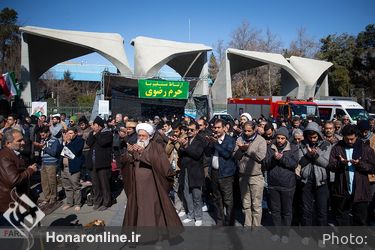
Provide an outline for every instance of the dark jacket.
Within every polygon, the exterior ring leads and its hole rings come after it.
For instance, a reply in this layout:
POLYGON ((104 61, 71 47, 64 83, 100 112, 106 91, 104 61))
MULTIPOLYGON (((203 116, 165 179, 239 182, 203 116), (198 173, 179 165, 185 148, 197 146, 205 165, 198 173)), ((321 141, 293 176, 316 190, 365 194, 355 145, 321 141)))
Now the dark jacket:
POLYGON ((229 177, 234 175, 236 171, 236 165, 235 160, 233 156, 233 152, 235 147, 235 140, 230 136, 226 134, 222 143, 223 144, 219 144, 219 142, 211 143, 210 143, 209 147, 211 159, 209 161, 209 165, 211 170, 212 168, 212 158, 214 155, 216 150, 218 151, 219 163, 219 178, 229 177))
POLYGON ((23 194, 27 194, 29 189, 29 179, 33 172, 33 170, 29 168, 25 169, 24 161, 18 158, 14 151, 4 147, 0 152, 0 213, 4 213, 9 207, 9 204, 12 200, 11 195, 11 191, 14 187, 20 197, 23 194))
POLYGON ((183 174, 185 173, 185 169, 187 168, 189 188, 197 187, 201 187, 205 184, 204 168, 203 164, 204 150, 206 145, 206 141, 198 134, 193 140, 186 148, 182 147, 179 148, 179 156, 181 169, 183 174))
POLYGON ((88 164, 87 168, 91 170, 96 169, 111 168, 112 158, 113 160, 112 153, 112 148, 113 136, 112 132, 108 129, 104 128, 97 134, 93 135, 93 132, 90 132, 89 136, 86 142, 90 147, 89 156, 88 164))
MULTIPOLYGON (((353 202, 364 202, 371 201, 372 199, 368 174, 374 172, 375 166, 375 155, 374 150, 357 138, 357 140, 353 147, 353 152, 352 159, 361 159, 359 164, 355 166, 354 178, 353 187, 353 192, 354 196, 353 202)), ((349 197, 349 189, 348 182, 349 174, 347 166, 340 161, 340 156, 347 160, 345 151, 346 145, 343 139, 332 148, 328 167, 331 171, 335 172, 335 178, 333 190, 333 196, 349 197)))
POLYGON ((269 188, 275 187, 279 187, 289 189, 295 188, 296 183, 295 170, 298 164, 299 157, 298 154, 298 148, 293 144, 287 141, 287 145, 285 147, 281 152, 283 155, 281 159, 277 160, 274 157, 275 152, 279 150, 274 143, 269 145, 268 145, 266 158, 264 160, 264 166, 268 171, 268 184, 269 188))
POLYGON ((71 142, 65 145, 75 156, 75 158, 73 159, 69 159, 68 162, 69 168, 69 172, 72 174, 80 171, 81 168, 84 162, 84 159, 83 154, 82 154, 85 142, 84 141, 80 136, 76 136, 71 142))

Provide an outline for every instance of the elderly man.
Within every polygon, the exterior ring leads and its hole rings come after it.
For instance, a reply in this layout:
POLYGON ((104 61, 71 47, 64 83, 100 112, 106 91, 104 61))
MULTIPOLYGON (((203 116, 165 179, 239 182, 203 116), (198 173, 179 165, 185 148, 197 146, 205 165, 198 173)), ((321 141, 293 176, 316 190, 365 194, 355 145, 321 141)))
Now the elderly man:
POLYGON ((18 130, 14 129, 10 129, 4 133, 3 138, 4 144, 4 148, 0 152, 0 221, 0 225, 10 226, 10 224, 6 221, 2 215, 6 212, 9 207, 9 203, 12 202, 12 198, 11 194, 14 187, 19 196, 22 194, 27 194, 29 190, 29 179, 32 174, 37 171, 36 163, 24 169, 24 161, 19 158, 18 156, 21 149, 24 144, 22 133, 18 130))
POLYGON ((161 144, 154 140, 155 129, 152 125, 145 123, 141 123, 136 126, 136 131, 138 135, 137 143, 133 145, 128 144, 128 152, 122 155, 121 162, 126 171, 125 176, 125 192, 128 198, 126 207, 125 216, 123 222, 123 227, 132 226, 175 227, 182 227, 182 224, 168 195, 173 183, 173 171, 171 171, 170 164, 164 148, 161 144))

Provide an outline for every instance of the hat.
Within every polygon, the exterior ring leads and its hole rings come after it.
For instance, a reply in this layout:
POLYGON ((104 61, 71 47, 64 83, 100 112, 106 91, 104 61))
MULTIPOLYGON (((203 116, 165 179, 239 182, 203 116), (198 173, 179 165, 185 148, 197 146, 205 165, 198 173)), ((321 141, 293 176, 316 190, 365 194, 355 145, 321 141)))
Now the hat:
POLYGON ((0 115, 0 123, 4 121, 5 120, 4 116, 0 115))
POLYGON ((370 122, 367 120, 359 120, 357 123, 357 125, 358 129, 362 131, 369 130, 370 130, 370 122))
POLYGON ((61 121, 61 119, 60 114, 56 114, 52 115, 52 118, 56 118, 57 120, 61 121))
POLYGON ((93 124, 96 124, 104 128, 104 121, 101 117, 97 116, 94 121, 93 124))
POLYGON ((136 133, 140 132, 138 131, 141 130, 145 130, 151 137, 155 133, 155 129, 154 128, 151 124, 145 123, 141 123, 136 126, 136 133))
POLYGON ((278 136, 276 135, 281 135, 285 136, 288 140, 289 134, 289 132, 287 128, 285 127, 279 127, 281 128, 277 129, 275 135, 278 136))
POLYGON ((248 113, 243 113, 242 112, 241 117, 244 116, 249 120, 247 121, 252 121, 252 116, 248 113))
POLYGON ((156 119, 160 120, 160 117, 158 116, 154 116, 154 121, 156 119))
POLYGON ((76 124, 77 120, 77 116, 74 115, 70 117, 70 121, 74 121, 76 124))
POLYGON ((89 123, 86 117, 84 116, 83 116, 79 118, 78 123, 81 124, 81 123, 88 124, 89 123))

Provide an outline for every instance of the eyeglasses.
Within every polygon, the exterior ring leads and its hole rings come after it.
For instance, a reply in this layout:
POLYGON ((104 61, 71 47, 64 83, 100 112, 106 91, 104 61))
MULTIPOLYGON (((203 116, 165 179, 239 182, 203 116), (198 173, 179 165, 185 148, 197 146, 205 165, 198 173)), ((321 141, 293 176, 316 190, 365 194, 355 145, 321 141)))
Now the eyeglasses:
POLYGON ((200 127, 203 127, 205 125, 203 124, 199 124, 200 127))
POLYGON ((194 129, 188 129, 188 131, 193 132, 196 130, 194 129))
POLYGON ((70 123, 74 123, 74 121, 70 121, 70 123))

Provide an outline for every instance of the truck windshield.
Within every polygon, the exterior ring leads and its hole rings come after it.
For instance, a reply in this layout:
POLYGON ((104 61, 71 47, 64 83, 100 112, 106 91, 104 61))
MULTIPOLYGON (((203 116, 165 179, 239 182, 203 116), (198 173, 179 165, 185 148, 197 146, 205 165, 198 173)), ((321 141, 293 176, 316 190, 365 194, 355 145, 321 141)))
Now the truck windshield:
POLYGON ((354 121, 361 120, 365 120, 369 119, 369 116, 367 112, 363 109, 346 109, 346 110, 351 117, 354 121))
POLYGON ((293 104, 292 107, 292 116, 296 116, 297 115, 301 117, 302 118, 306 118, 309 116, 318 116, 318 107, 314 105, 305 105, 303 104, 299 105, 293 104))

